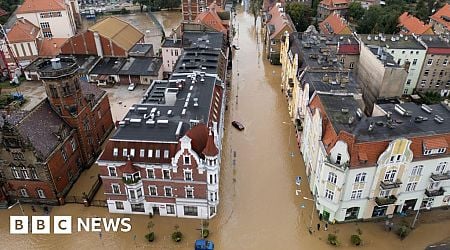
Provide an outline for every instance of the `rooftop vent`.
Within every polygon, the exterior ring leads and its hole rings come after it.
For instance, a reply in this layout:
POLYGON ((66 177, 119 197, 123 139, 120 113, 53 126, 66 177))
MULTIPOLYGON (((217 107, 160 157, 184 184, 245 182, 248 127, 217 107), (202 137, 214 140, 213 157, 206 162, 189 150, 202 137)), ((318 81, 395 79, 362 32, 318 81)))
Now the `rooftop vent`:
POLYGON ((138 118, 134 119, 136 118, 132 118, 131 120, 130 118, 130 123, 140 123, 141 121, 142 120, 138 118))
POLYGON ((439 123, 440 123, 440 124, 444 122, 444 118, 440 117, 442 116, 436 115, 435 114, 434 120, 439 123))
POLYGON ((62 67, 61 63, 60 58, 54 58, 50 60, 52 65, 52 68, 55 69, 61 69, 62 67))
POLYGON ((345 114, 349 112, 349 109, 347 108, 343 108, 342 107, 341 112, 345 114))
POLYGON ((374 128, 374 124, 375 123, 371 122, 368 129, 369 132, 372 132, 374 128))
POLYGON ((356 112, 357 115, 359 119, 361 119, 363 114, 362 110, 359 108, 358 108, 356 112))
POLYGON ((422 104, 421 107, 421 109, 430 114, 431 114, 433 109, 427 105, 426 104, 422 104))
POLYGON ((406 109, 405 109, 401 106, 399 104, 395 104, 394 108, 396 112, 397 111, 400 115, 404 116, 406 113, 407 112, 406 109))

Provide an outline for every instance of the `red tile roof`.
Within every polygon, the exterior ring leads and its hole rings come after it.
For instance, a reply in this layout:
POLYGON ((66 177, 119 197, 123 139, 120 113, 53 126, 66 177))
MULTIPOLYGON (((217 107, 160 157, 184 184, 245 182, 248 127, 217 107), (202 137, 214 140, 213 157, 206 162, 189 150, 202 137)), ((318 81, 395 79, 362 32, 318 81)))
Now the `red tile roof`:
POLYGON ((8 40, 9 38, 9 42, 13 43, 24 42, 30 42, 35 41, 37 37, 39 34, 40 29, 36 26, 27 20, 22 18, 18 18, 15 23, 11 29, 7 34, 8 40))
POLYGON ((359 44, 339 44, 337 54, 353 55, 357 55, 360 53, 359 48, 359 44))
POLYGON ((341 17, 338 13, 333 12, 323 21, 319 24, 319 28, 322 34, 350 34, 352 33, 350 29, 346 23, 345 19, 341 17))
POLYGON ((64 0, 25 0, 24 3, 17 8, 16 14, 33 13, 39 12, 56 11, 61 11, 66 10, 66 7, 64 3, 64 0))
POLYGON ((426 24, 414 16, 413 15, 409 15, 408 12, 404 12, 398 19, 399 24, 397 26, 405 30, 403 33, 401 30, 401 33, 409 35, 413 33, 418 35, 427 34, 435 34, 432 30, 432 26, 430 24, 426 24))
POLYGON ((432 54, 449 55, 450 53, 450 48, 428 48, 428 54, 432 54))
POLYGON ((203 154, 206 156, 214 156, 218 155, 219 151, 215 144, 214 137, 214 136, 210 130, 208 137, 206 145, 203 151, 203 154))
POLYGON ((279 8, 277 6, 273 6, 270 10, 269 12, 270 18, 267 22, 267 25, 271 25, 274 27, 274 31, 269 35, 271 39, 275 37, 282 31, 286 28, 291 32, 295 30, 295 29, 289 18, 287 14, 283 12, 280 12, 279 8))
POLYGON ((434 13, 430 18, 443 25, 448 29, 446 30, 450 30, 450 4, 448 3, 446 3, 443 7, 434 13), (446 20, 444 18, 445 16, 446 20))
POLYGON ((225 27, 222 23, 222 21, 216 12, 216 8, 211 8, 207 11, 201 13, 196 17, 195 22, 200 23, 218 32, 227 33, 227 29, 225 27))
POLYGON ((52 57, 57 55, 60 54, 62 45, 63 45, 68 38, 46 38, 38 42, 39 54, 39 56, 48 57, 52 57))
POLYGON ((125 165, 120 166, 121 170, 121 172, 126 173, 131 173, 138 172, 140 170, 139 167, 135 166, 130 159, 128 159, 125 165))
POLYGON ((201 155, 207 143, 209 130, 205 124, 199 124, 188 130, 186 134, 192 141, 191 142, 192 149, 199 155, 201 155))
POLYGON ((424 147, 427 149, 434 149, 447 148, 448 146, 448 145, 447 141, 443 138, 439 137, 439 138, 428 139, 424 139, 423 142, 424 147))

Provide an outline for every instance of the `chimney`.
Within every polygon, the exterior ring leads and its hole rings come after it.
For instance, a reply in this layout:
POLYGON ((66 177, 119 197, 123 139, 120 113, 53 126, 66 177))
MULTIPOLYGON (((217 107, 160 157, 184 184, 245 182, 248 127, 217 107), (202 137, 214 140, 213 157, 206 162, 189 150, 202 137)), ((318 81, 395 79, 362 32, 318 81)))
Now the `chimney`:
POLYGON ((52 65, 52 68, 56 70, 57 69, 61 69, 62 67, 60 60, 60 58, 54 58, 50 60, 52 65))

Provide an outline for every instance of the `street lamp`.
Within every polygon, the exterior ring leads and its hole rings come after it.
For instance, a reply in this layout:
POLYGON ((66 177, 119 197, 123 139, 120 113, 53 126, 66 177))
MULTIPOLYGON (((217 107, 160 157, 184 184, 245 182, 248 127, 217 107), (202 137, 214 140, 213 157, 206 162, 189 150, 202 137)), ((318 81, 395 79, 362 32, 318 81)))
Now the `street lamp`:
POLYGON ((312 223, 313 219, 314 209, 315 200, 304 196, 303 198, 304 200, 308 200, 313 202, 311 215, 310 222, 309 231, 311 235, 312 233, 312 223))
POLYGON ((16 200, 18 201, 12 205, 8 207, 8 210, 11 209, 18 204, 21 210, 23 216, 26 216, 24 212, 23 208, 20 202, 20 200, 16 200))
POLYGON ((418 209, 415 217, 411 225, 412 226, 410 227, 414 229, 416 223, 419 215, 420 211, 426 209, 426 210, 430 210, 430 207, 428 206, 424 207, 422 207, 418 209))

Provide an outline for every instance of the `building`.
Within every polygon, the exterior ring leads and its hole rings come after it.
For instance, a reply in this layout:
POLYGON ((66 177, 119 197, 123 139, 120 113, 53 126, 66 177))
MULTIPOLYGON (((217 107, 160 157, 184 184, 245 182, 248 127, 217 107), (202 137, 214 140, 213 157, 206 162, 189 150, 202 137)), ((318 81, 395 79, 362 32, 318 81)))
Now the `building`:
POLYGON ((431 16, 430 17, 430 25, 431 23, 436 34, 445 34, 449 35, 450 33, 450 4, 446 3, 442 8, 437 11, 431 16))
POLYGON ((281 3, 277 3, 274 7, 271 8, 267 16, 265 32, 264 39, 266 50, 266 54, 271 64, 280 64, 281 40, 285 33, 286 32, 291 33, 295 31, 295 28, 289 16, 285 13, 284 8, 281 3))
POLYGON ((347 14, 348 7, 349 5, 349 1, 347 0, 322 0, 319 4, 317 8, 317 16, 319 20, 323 20, 327 18, 328 16, 334 12, 335 12, 341 16, 345 17, 347 14))
POLYGON ((415 90, 420 93, 424 93, 429 91, 434 92, 438 92, 442 96, 449 96, 450 88, 450 76, 449 72, 450 50, 449 37, 427 35, 429 36, 421 36, 417 39, 427 48, 426 52, 426 56, 423 64, 418 83, 415 90))
POLYGON ((18 18, 7 34, 7 41, 3 41, 2 50, 8 63, 12 67, 16 67, 16 59, 19 64, 25 66, 35 59, 38 55, 38 39, 40 36, 40 29, 29 21, 23 18, 18 18), (11 57, 10 53, 14 54, 11 57))
POLYGON ((81 20, 79 12, 77 0, 48 0, 44 1, 40 0, 26 0, 17 8, 16 13, 17 18, 23 18, 27 20, 37 27, 40 27, 40 36, 48 38, 69 38, 75 35, 77 30, 77 25, 81 26, 81 20))
POLYGON ((214 3, 219 7, 223 6, 224 1, 220 0, 183 0, 182 3, 182 11, 183 19, 184 21, 188 21, 190 22, 195 20, 197 16, 198 15, 203 12, 207 11, 208 7, 209 6, 214 3))
POLYGON ((179 57, 182 53, 182 40, 177 38, 176 34, 171 38, 165 38, 165 39, 161 46, 162 57, 163 63, 162 65, 164 74, 167 75, 174 71, 174 67, 179 57))
POLYGON ((202 24, 203 25, 214 31, 223 33, 227 38, 231 37, 231 16, 229 11, 225 11, 219 6, 214 2, 209 6, 208 10, 198 14, 194 21, 194 23, 202 24))
POLYGON ((129 56, 136 57, 151 57, 155 56, 154 53, 153 45, 148 43, 137 43, 139 44, 135 44, 128 52, 129 56))
POLYGON ((352 34, 352 32, 348 25, 346 20, 338 14, 333 12, 326 19, 320 23, 319 24, 320 33, 323 34, 327 34, 348 35, 352 34))
POLYGON ((133 49, 136 44, 144 43, 144 35, 137 29, 131 25, 115 17, 109 17, 95 24, 87 29, 86 31, 76 35, 67 40, 61 48, 62 54, 79 55, 94 55, 102 57, 128 57, 130 50, 133 54, 133 49))
MULTIPOLYGON (((412 94, 417 85, 426 54, 426 49, 420 42, 416 40, 414 36, 406 35, 382 35, 360 35, 360 38, 364 45, 371 47, 376 46, 381 49, 376 51, 379 52, 384 51, 391 55, 395 65, 402 67, 407 71, 407 78, 401 83, 403 89, 401 94, 406 95, 412 94)), ((370 71, 373 69, 366 68, 370 71)))
POLYGON ((450 157, 447 149, 450 138, 448 122, 450 108, 447 103, 420 106, 413 103, 375 105, 372 117, 365 117, 352 95, 322 94, 318 93, 311 101, 305 119, 301 147, 311 191, 312 190, 317 209, 324 220, 338 222, 385 217, 402 212, 407 213, 423 208, 435 208, 449 205, 450 195, 450 173, 448 167, 450 157))
POLYGON ((114 127, 112 120, 108 98, 106 92, 78 79, 78 66, 73 58, 57 58, 43 60, 38 66, 38 72, 46 90, 47 98, 39 104, 30 112, 23 111, 3 112, 1 120, 1 138, 2 142, 0 148, 1 161, 0 168, 0 178, 4 184, 2 189, 9 199, 19 199, 24 202, 48 204, 63 204, 66 195, 82 170, 92 164, 100 152, 100 146, 114 127))
POLYGON ((319 35, 314 26, 310 26, 305 32, 293 32, 291 35, 287 34, 281 47, 282 81, 281 89, 285 93, 288 104, 288 109, 292 120, 298 129, 301 129, 301 124, 304 117, 307 105, 315 92, 352 93, 358 96, 360 92, 358 84, 354 78, 354 69, 358 63, 359 55, 359 43, 353 35, 319 35))
POLYGON ((431 24, 426 24, 413 15, 409 15, 409 13, 405 12, 399 17, 398 22, 398 26, 400 29, 400 33, 404 34, 405 35, 413 35, 411 34, 420 35, 430 35, 434 34, 431 24))
POLYGON ((90 82, 94 82, 100 85, 113 84, 129 84, 133 83, 138 84, 144 84, 148 85, 152 83, 153 80, 162 79, 163 75, 162 62, 161 58, 157 57, 130 57, 126 58, 114 57, 104 57, 98 62, 88 74, 88 78, 90 82))

